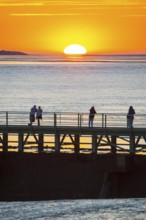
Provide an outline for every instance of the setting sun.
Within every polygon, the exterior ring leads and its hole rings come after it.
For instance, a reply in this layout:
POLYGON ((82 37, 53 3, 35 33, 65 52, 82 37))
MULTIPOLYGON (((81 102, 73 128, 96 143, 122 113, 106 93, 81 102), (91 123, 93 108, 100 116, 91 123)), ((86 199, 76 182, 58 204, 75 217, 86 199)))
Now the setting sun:
POLYGON ((0 42, 0 49, 3 50, 22 51, 27 53, 48 54, 60 54, 64 53, 66 54, 81 55, 86 53, 91 54, 146 54, 146 45, 145 41, 146 37, 146 29, 144 28, 146 25, 146 0, 99 0, 101 1, 93 0, 55 0, 51 1, 47 0, 23 0, 22 2, 19 0, 0 0, 0 18, 2 22, 0 22, 1 37, 0 42))
POLYGON ((83 46, 77 44, 73 44, 68 46, 64 49, 64 53, 66 54, 73 55, 79 55, 86 54, 87 51, 86 50, 83 46))

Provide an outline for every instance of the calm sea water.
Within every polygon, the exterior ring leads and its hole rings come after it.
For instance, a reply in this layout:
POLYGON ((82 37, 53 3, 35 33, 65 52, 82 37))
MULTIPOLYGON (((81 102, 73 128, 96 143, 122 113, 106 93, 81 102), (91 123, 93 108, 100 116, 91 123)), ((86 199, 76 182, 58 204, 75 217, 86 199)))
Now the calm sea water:
POLYGON ((0 96, 1 102, 0 109, 1 111, 20 110, 29 111, 32 105, 41 105, 44 111, 55 112, 53 111, 62 112, 88 112, 91 105, 95 106, 97 112, 112 112, 123 113, 127 112, 129 105, 133 105, 137 113, 146 113, 146 94, 145 90, 146 86, 146 56, 105 56, 100 57, 96 56, 81 60, 89 62, 66 62, 66 60, 61 57, 56 58, 48 56, 29 56, 0 56, 0 96), (92 61, 99 61, 97 62, 90 62, 92 61))
MULTIPOLYGON (((95 106, 98 113, 107 112, 127 113, 128 105, 133 105, 137 113, 146 113, 146 56, 96 56, 81 58, 75 58, 68 60, 62 56, 58 57, 27 55, 29 56, 0 56, 0 111, 9 111, 13 110, 24 111, 29 111, 33 104, 41 105, 44 111, 55 112, 88 112, 91 105, 95 106), (81 62, 71 62, 73 60, 81 62)), ((72 220, 89 219, 146 219, 146 199, 113 199, 111 200, 82 200, 27 202, 0 202, 0 219, 57 219, 61 220, 66 219, 72 220)))

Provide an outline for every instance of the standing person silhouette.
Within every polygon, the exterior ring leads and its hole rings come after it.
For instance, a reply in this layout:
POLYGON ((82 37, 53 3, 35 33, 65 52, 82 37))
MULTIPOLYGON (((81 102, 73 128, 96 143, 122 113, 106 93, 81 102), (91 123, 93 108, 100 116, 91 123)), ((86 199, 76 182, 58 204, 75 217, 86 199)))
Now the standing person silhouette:
POLYGON ((135 111, 133 107, 131 106, 130 105, 127 115, 127 128, 133 128, 133 123, 135 111))
POLYGON ((96 111, 93 105, 90 109, 89 118, 89 127, 93 127, 93 123, 95 114, 96 114, 96 111))
POLYGON ((38 122, 38 126, 40 126, 40 120, 42 120, 42 115, 43 111, 40 105, 37 110, 36 118, 38 122))
POLYGON ((33 122, 35 122, 35 115, 37 111, 36 105, 35 105, 31 108, 29 117, 30 123, 27 125, 32 125, 33 122))

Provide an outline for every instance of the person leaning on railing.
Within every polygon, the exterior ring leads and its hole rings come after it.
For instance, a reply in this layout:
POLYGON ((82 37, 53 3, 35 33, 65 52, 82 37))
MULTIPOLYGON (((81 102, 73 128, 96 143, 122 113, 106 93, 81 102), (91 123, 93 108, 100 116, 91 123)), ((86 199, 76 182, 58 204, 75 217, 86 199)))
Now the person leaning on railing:
POLYGON ((133 107, 131 106, 130 106, 128 111, 127 118, 127 128, 133 128, 133 123, 135 111, 133 107))
POLYGON ((93 123, 95 114, 96 114, 96 111, 93 105, 90 110, 89 117, 89 127, 93 127, 93 123))

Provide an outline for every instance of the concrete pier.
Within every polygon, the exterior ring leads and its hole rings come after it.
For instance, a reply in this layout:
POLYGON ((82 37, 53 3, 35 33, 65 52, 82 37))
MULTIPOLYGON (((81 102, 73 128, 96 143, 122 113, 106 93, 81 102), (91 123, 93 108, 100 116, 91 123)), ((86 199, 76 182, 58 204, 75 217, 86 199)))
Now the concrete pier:
POLYGON ((146 158, 145 154, 146 144, 146 131, 145 126, 139 126, 138 122, 136 127, 129 129, 124 126, 118 126, 118 120, 115 125, 108 120, 114 117, 102 114, 97 118, 101 120, 94 124, 94 127, 88 127, 87 118, 81 114, 73 115, 65 114, 65 116, 60 114, 54 114, 50 116, 52 122, 48 121, 49 125, 44 120, 40 127, 35 122, 32 126, 28 126, 28 123, 20 123, 18 117, 15 123, 11 120, 7 112, 6 123, 0 124, 0 175, 1 179, 0 184, 0 201, 33 200, 66 199, 103 198, 135 198, 146 197, 146 180, 145 176, 146 158))
POLYGON ((0 152, 0 175, 1 179, 0 184, 0 201, 23 201, 32 200, 67 199, 81 199, 116 198, 146 198, 146 177, 145 173, 146 161, 146 157, 141 155, 120 155, 104 154, 100 155, 86 154, 75 154, 61 153, 57 154, 53 153, 47 154, 46 153, 36 154, 32 153, 0 152))

